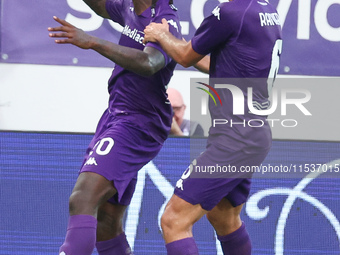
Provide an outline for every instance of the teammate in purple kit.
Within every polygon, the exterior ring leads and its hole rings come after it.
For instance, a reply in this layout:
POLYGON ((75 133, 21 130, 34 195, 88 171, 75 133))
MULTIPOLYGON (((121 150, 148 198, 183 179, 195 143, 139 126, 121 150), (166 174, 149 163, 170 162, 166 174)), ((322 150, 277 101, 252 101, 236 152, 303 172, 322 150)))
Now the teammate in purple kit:
POLYGON ((251 242, 244 224, 240 218, 240 213, 249 193, 251 181, 248 176, 238 175, 227 178, 192 178, 194 166, 233 165, 239 170, 241 166, 260 165, 265 158, 271 146, 271 131, 265 116, 256 115, 249 111, 247 104, 247 87, 253 87, 253 102, 265 109, 269 104, 269 91, 278 69, 279 59, 282 44, 280 23, 275 8, 266 0, 234 0, 221 3, 215 8, 210 16, 206 17, 196 32, 191 41, 187 42, 174 38, 168 31, 168 25, 166 20, 162 20, 162 24, 151 23, 145 30, 145 41, 158 42, 171 57, 180 64, 187 67, 203 61, 208 62, 206 55, 210 54, 210 64, 199 68, 209 73, 211 86, 215 86, 217 78, 230 79, 237 88, 243 92, 245 103, 244 115, 233 115, 233 95, 229 89, 216 89, 222 100, 223 105, 217 106, 210 99, 209 108, 212 119, 234 120, 236 124, 232 126, 220 125, 210 128, 206 149, 191 165, 184 173, 176 185, 174 194, 167 205, 161 220, 168 255, 193 255, 199 253, 192 234, 193 224, 205 215, 213 226, 221 243, 224 254, 233 255, 246 255, 251 254, 251 242), (246 125, 239 125, 253 119, 264 122, 262 127, 253 128, 246 125))
POLYGON ((169 21, 171 33, 177 38, 181 38, 179 22, 176 9, 170 0, 110 0, 83 0, 100 16, 111 19, 124 27, 119 44, 112 43, 89 35, 65 21, 55 17, 53 18, 62 25, 54 28, 48 28, 51 37, 56 38, 55 42, 59 44, 71 44, 84 49, 93 49, 116 64, 109 82, 108 90, 110 95, 108 108, 104 113, 99 122, 94 137, 89 146, 78 178, 69 200, 69 211, 70 215, 65 240, 59 251, 59 255, 91 255, 95 245, 100 255, 115 255, 132 254, 122 227, 122 221, 124 213, 131 200, 135 187, 138 170, 155 157, 158 153, 168 135, 171 126, 172 114, 171 106, 166 94, 166 87, 172 75, 176 64, 162 49, 157 43, 149 43, 143 44, 144 35, 143 30, 150 22, 161 22, 162 17, 169 21))

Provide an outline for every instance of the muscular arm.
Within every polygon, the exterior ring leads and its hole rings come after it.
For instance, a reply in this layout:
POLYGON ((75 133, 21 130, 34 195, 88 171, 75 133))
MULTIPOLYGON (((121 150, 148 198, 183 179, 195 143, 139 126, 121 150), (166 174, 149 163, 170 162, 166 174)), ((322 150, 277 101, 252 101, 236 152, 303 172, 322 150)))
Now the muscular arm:
POLYGON ((152 75, 161 69, 165 64, 165 59, 162 53, 157 49, 150 47, 145 47, 143 51, 136 49, 122 46, 96 37, 89 35, 80 29, 77 28, 64 20, 55 17, 53 18, 63 26, 52 28, 48 28, 48 30, 56 33, 50 33, 48 36, 58 38, 54 41, 59 44, 72 44, 83 49, 92 49, 124 68, 143 76, 148 76, 152 75))
POLYGON ((200 71, 204 73, 209 74, 210 66, 210 56, 207 55, 205 56, 198 62, 194 65, 195 68, 200 71))
POLYGON ((162 68, 165 64, 165 60, 163 54, 158 50, 152 47, 145 47, 143 51, 123 46, 104 40, 98 38, 94 38, 91 48, 112 61, 124 68, 131 71, 143 76, 151 76, 162 68))
MULTIPOLYGON (((162 47, 165 52, 173 59, 182 66, 187 67, 197 64, 204 56, 197 53, 192 49, 191 41, 187 42, 183 40, 178 39, 172 35, 169 31, 169 26, 166 20, 162 18, 162 24, 152 23, 144 30, 145 34, 144 41, 158 42, 162 47)), ((208 58, 196 66, 205 72, 209 70, 207 63, 208 58)))
POLYGON ((106 0, 83 0, 96 14, 104 18, 110 18, 109 15, 106 10, 106 0))

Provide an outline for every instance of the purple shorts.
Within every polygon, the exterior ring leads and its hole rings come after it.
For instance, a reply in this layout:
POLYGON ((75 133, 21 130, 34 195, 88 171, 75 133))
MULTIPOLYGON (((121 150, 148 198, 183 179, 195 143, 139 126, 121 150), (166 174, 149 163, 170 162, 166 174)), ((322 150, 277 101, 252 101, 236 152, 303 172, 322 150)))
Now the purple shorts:
POLYGON ((153 138, 126 119, 112 116, 107 110, 101 118, 98 124, 96 132, 87 150, 83 164, 79 172, 93 172, 98 174, 113 182, 117 192, 113 197, 107 200, 112 203, 118 203, 122 205, 129 205, 132 198, 137 180, 137 175, 139 170, 156 156, 162 147, 162 145, 153 139, 153 138))
POLYGON ((202 208, 209 211, 213 209, 224 197, 228 199, 234 207, 245 203, 249 195, 251 183, 251 173, 244 173, 242 169, 247 166, 259 166, 268 154, 268 150, 253 154, 246 153, 242 150, 238 151, 234 151, 229 149, 221 149, 212 144, 208 144, 206 149, 186 170, 176 184, 174 195, 175 194, 184 200, 194 205, 199 203, 202 207, 202 208), (225 169, 233 169, 229 172, 216 173, 217 164, 221 170, 225 165, 225 169), (210 166, 214 166, 215 172, 212 174, 206 171, 210 166))

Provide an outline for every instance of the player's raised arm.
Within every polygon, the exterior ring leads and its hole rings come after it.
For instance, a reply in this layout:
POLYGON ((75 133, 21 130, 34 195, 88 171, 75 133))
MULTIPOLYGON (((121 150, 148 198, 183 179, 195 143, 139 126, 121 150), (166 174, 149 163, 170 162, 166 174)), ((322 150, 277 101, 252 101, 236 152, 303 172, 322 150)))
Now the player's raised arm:
POLYGON ((172 35, 169 31, 169 26, 166 19, 162 19, 162 23, 152 23, 147 26, 144 31, 145 35, 144 38, 144 42, 158 42, 162 47, 165 52, 173 59, 178 63, 185 67, 188 67, 194 65, 201 60, 204 56, 197 53, 193 50, 191 45, 191 41, 187 42, 179 39, 172 35))
POLYGON ((163 54, 157 49, 150 47, 145 47, 143 51, 136 49, 122 46, 90 35, 81 30, 64 20, 54 17, 54 18, 61 26, 48 28, 49 31, 55 33, 49 33, 50 37, 56 38, 55 42, 59 44, 72 44, 83 49, 91 49, 95 51, 119 65, 119 66, 143 76, 148 76, 152 75, 161 69, 165 64, 165 59, 163 54))
POLYGON ((96 14, 104 18, 109 18, 109 15, 106 10, 106 0, 83 0, 96 14))

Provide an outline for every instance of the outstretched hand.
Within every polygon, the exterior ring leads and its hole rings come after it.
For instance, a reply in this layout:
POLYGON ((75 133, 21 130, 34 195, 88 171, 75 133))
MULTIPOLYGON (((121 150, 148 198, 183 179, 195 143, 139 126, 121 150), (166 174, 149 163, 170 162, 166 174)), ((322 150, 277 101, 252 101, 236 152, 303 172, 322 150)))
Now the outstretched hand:
POLYGON ((169 25, 166 19, 164 17, 162 20, 162 23, 155 23, 153 22, 148 25, 144 30, 145 35, 144 36, 144 40, 143 42, 144 44, 148 42, 158 42, 160 37, 163 33, 169 32, 169 25))
POLYGON ((72 44, 79 47, 83 49, 87 49, 91 48, 93 39, 94 38, 83 31, 83 30, 79 29, 66 21, 58 18, 59 17, 53 16, 54 20, 61 24, 63 26, 55 27, 49 27, 47 31, 54 32, 56 33, 49 33, 49 36, 52 37, 57 38, 61 38, 54 41, 59 44, 72 44))

